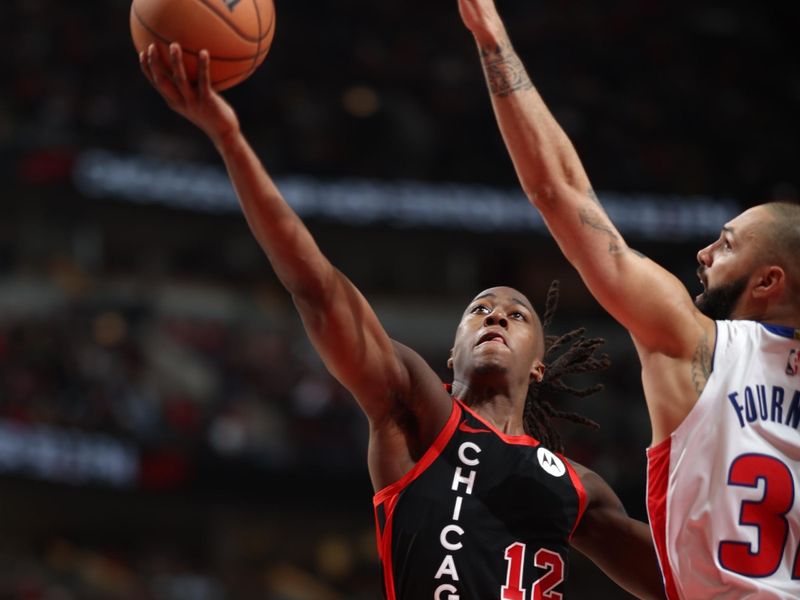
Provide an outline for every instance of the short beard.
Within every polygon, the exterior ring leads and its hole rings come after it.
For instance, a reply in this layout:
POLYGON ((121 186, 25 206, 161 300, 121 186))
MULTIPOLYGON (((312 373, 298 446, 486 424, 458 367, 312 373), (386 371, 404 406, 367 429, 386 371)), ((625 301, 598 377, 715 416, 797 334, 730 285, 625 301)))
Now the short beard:
POLYGON ((747 285, 747 277, 743 277, 729 283, 718 286, 712 289, 705 290, 695 302, 696 307, 705 315, 714 320, 729 320, 737 303, 741 297, 747 285))

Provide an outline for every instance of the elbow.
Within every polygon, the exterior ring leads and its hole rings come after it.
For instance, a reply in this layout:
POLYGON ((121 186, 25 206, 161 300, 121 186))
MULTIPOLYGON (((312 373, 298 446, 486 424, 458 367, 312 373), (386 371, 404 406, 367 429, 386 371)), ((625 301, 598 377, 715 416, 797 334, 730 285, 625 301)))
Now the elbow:
POLYGON ((547 183, 526 181, 522 180, 522 186, 523 190, 530 203, 535 207, 541 211, 545 211, 554 204, 555 200, 558 196, 557 189, 555 185, 547 183))
POLYGON ((284 285, 291 295, 295 304, 317 313, 327 312, 348 289, 348 281, 344 275, 329 263, 326 263, 327 268, 313 269, 294 273, 290 281, 283 281, 284 285))
POLYGON ((332 295, 332 291, 341 275, 338 271, 317 248, 313 243, 294 243, 290 241, 268 252, 269 259, 278 278, 287 291, 296 299, 308 304, 320 303, 332 295))
POLYGON ((294 274, 295 276, 289 280, 284 280, 283 284, 290 293, 295 302, 305 305, 319 308, 328 303, 333 295, 332 287, 334 283, 332 277, 314 276, 319 274, 314 273, 312 274, 294 274))
POLYGON ((554 210, 564 204, 565 200, 573 201, 581 195, 586 195, 590 188, 588 183, 582 184, 577 181, 572 181, 567 178, 556 179, 550 178, 543 179, 539 178, 535 181, 522 179, 521 183, 523 190, 531 204, 543 212, 554 210))

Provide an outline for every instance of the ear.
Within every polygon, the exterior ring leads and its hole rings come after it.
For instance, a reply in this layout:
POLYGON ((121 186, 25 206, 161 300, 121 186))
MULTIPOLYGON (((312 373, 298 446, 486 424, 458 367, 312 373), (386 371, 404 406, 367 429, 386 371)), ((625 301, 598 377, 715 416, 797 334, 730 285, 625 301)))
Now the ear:
POLYGON ((752 292, 754 298, 759 299, 764 299, 777 298, 783 293, 786 288, 786 274, 782 267, 776 265, 772 265, 767 267, 757 275, 755 285, 752 292))
POLYGON ((541 360, 537 358, 532 364, 530 373, 531 381, 535 381, 539 384, 543 379, 546 368, 544 364, 541 360))
POLYGON ((449 357, 446 364, 448 369, 451 370, 453 369, 453 348, 451 348, 449 352, 449 357))

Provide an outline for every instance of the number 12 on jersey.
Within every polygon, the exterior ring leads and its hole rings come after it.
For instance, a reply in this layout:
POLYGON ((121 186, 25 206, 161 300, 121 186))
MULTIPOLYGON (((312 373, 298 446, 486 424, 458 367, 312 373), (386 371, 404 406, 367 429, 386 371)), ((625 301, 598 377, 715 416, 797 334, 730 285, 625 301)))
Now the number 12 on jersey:
POLYGON ((562 600, 562 594, 552 590, 564 581, 564 563, 562 557, 557 553, 541 547, 534 556, 533 563, 536 567, 547 569, 547 572, 534 582, 530 597, 526 599, 526 590, 522 588, 523 582, 523 572, 525 565, 526 544, 517 542, 505 548, 505 558, 508 564, 506 580, 506 584, 501 588, 501 600, 562 600))

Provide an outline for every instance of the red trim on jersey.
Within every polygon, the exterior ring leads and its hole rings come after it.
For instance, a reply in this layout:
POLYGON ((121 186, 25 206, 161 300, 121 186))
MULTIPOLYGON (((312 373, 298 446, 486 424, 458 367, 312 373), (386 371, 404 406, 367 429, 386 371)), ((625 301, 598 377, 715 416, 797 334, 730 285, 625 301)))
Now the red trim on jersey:
POLYGON ((462 412, 459 403, 454 401, 450 417, 431 446, 417 463, 399 480, 385 487, 376 493, 373 499, 373 504, 375 513, 378 548, 378 552, 382 563, 386 596, 386 600, 396 600, 391 550, 394 509, 399 499, 400 492, 427 469, 439 456, 453 435, 458 425, 462 412), (377 507, 384 502, 385 521, 382 536, 377 515, 377 507))
POLYGON ((577 493, 579 502, 578 514, 569 535, 570 541, 585 511, 587 504, 587 495, 581 479, 569 461, 563 455, 558 455, 566 466, 568 474, 577 493))
POLYGON ((385 509, 387 516, 384 528, 383 544, 378 546, 378 550, 382 563, 386 596, 386 600, 396 600, 394 578, 394 574, 392 566, 391 546, 394 509, 399 499, 399 494, 389 498, 385 509))
POLYGON ((510 444, 525 445, 533 447, 538 447, 541 443, 534 438, 528 435, 511 435, 505 434, 500 431, 494 426, 474 411, 461 401, 456 398, 456 402, 466 411, 482 423, 505 442, 510 444))
POLYGON ((380 523, 378 517, 378 513, 377 508, 374 507, 373 514, 375 522, 376 540, 376 545, 380 555, 380 553, 382 546, 382 535, 380 523))
POLYGON ((461 414, 458 403, 454 402, 450 417, 437 437, 419 461, 399 480, 385 487, 376 493, 373 499, 374 507, 383 502, 387 497, 398 493, 430 466, 441 453, 449 441, 457 427, 461 414))
MULTIPOLYGON (((505 442, 510 444, 525 445, 533 447, 537 447, 541 445, 539 441, 528 435, 508 435, 501 432, 494 426, 474 411, 457 399, 455 400, 468 412, 487 427, 505 442)), ((562 454, 554 453, 560 458, 565 465, 570 478, 578 496, 579 505, 578 512, 575 522, 569 535, 570 540, 579 523, 585 511, 587 504, 587 495, 584 487, 578 475, 569 462, 562 454)))
POLYGON ((670 564, 666 546, 667 495, 668 489, 670 456, 671 452, 671 438, 668 437, 656 446, 647 449, 648 468, 647 473, 647 510, 654 542, 662 572, 667 598, 671 600, 678 600, 679 598, 670 564))

